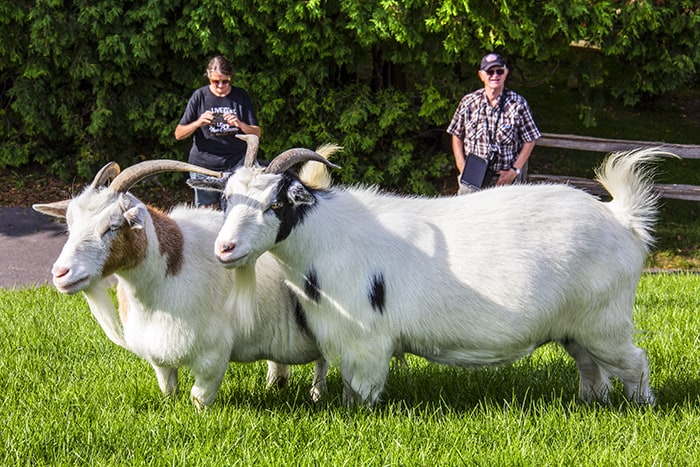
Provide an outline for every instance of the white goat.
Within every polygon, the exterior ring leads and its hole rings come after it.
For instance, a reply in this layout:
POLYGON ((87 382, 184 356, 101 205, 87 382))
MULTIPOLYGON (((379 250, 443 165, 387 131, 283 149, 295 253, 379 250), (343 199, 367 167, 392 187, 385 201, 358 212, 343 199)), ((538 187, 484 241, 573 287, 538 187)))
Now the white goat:
POLYGON ((325 357, 340 365, 346 403, 375 404, 385 385, 391 356, 409 352, 439 363, 467 367, 509 362, 526 355, 547 341, 559 342, 576 361, 580 377, 579 397, 587 401, 607 401, 611 374, 621 379, 626 397, 641 403, 653 403, 645 352, 633 345, 632 311, 638 282, 651 242, 658 201, 644 167, 661 151, 643 150, 610 155, 596 176, 614 198, 608 203, 567 185, 516 185, 486 190, 470 195, 438 198, 406 197, 382 193, 375 188, 354 187, 311 190, 287 170, 299 161, 324 159, 307 149, 294 149, 277 156, 267 168, 250 166, 239 169, 226 184, 227 216, 214 247, 221 264, 231 268, 252 263, 269 249, 282 264, 288 281, 306 309, 308 323, 325 357))
POLYGON ((190 392, 192 400, 199 408, 209 406, 215 398, 229 361, 246 362, 269 358, 267 384, 283 386, 289 377, 289 365, 316 361, 311 396, 317 401, 324 391, 327 366, 305 325, 304 312, 293 294, 284 284, 282 270, 270 255, 262 257, 257 270, 257 288, 254 292, 260 304, 255 319, 242 325, 237 306, 229 299, 237 273, 220 267, 210 250, 223 221, 223 212, 180 206, 167 215, 142 202, 126 191, 139 180, 164 170, 180 170, 216 173, 173 161, 156 160, 138 164, 120 173, 117 164, 111 163, 103 168, 89 187, 73 200, 33 206, 39 212, 68 219, 69 237, 52 269, 54 285, 63 293, 84 292, 92 312, 110 339, 147 360, 154 368, 161 391, 168 396, 177 390, 179 366, 189 366, 196 380, 190 392), (119 317, 107 290, 104 278, 116 274, 119 317), (107 181, 116 176, 110 186, 104 186, 107 181))

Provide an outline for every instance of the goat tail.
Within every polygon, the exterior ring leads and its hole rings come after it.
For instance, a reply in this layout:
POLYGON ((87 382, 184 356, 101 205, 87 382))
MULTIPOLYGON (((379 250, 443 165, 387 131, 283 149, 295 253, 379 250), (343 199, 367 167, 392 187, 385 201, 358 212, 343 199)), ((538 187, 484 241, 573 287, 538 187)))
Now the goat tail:
MULTIPOLYGON (((299 172, 299 179, 305 184, 314 188, 323 189, 327 189, 331 186, 332 180, 328 167, 324 164, 314 161, 307 161, 302 167, 299 172)), ((330 159, 331 156, 342 149, 343 147, 330 143, 323 145, 316 149, 317 153, 326 159, 330 159)))
POLYGON ((676 156, 659 148, 646 148, 627 151, 615 152, 608 156, 596 171, 596 180, 612 195, 612 200, 609 204, 609 208, 624 225, 635 233, 638 238, 643 242, 648 250, 654 244, 653 227, 657 219, 659 194, 654 189, 652 180, 654 172, 650 165, 658 161, 661 155, 676 156))

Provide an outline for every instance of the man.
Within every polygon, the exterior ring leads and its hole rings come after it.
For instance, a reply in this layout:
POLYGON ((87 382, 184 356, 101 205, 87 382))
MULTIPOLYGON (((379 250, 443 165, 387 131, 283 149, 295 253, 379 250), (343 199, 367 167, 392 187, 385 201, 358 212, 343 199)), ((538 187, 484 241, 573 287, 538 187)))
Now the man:
MULTIPOLYGON (((509 71, 505 61, 498 53, 490 53, 483 57, 478 74, 485 87, 466 95, 462 99, 447 130, 452 136, 452 147, 456 165, 461 175, 464 170, 467 154, 473 154, 489 161, 489 167, 493 174, 491 178, 484 181, 484 186, 505 185, 525 181, 527 163, 536 141, 541 135, 535 123, 527 101, 522 96, 504 87, 509 71)), ((475 189, 460 182, 459 194, 471 193, 475 189)))

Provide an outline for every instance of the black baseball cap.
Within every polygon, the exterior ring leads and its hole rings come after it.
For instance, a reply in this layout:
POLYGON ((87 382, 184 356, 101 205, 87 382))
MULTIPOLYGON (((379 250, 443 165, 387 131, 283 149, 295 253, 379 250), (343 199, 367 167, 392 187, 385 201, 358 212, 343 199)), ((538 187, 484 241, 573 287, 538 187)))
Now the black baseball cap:
POLYGON ((482 58, 480 68, 481 70, 486 71, 494 67, 500 67, 507 68, 505 61, 500 54, 494 53, 489 53, 482 58))

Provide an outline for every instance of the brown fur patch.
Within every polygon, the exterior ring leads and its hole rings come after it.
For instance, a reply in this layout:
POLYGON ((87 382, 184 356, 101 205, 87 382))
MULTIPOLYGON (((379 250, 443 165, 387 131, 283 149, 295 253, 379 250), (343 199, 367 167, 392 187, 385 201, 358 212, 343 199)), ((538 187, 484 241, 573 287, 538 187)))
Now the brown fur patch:
MULTIPOLYGON (((132 229, 125 225, 112 242, 110 246, 110 252, 103 268, 103 278, 118 271, 135 267, 142 262, 145 257, 148 241, 144 229, 132 229)), ((167 268, 166 275, 176 275, 182 269, 183 261, 183 249, 184 241, 182 233, 176 223, 168 216, 158 209, 148 206, 149 213, 153 221, 154 227, 159 244, 159 253, 166 257, 167 268)))
POLYGON ((149 206, 148 209, 153 220, 154 226, 159 243, 159 252, 166 257, 167 265, 167 275, 177 275, 183 267, 183 255, 184 239, 181 231, 178 225, 167 215, 155 208, 149 206))
POLYGON ((135 230, 124 225, 110 245, 110 252, 103 269, 103 276, 105 277, 120 270, 132 268, 139 264, 145 257, 147 242, 146 236, 144 230, 135 230))

